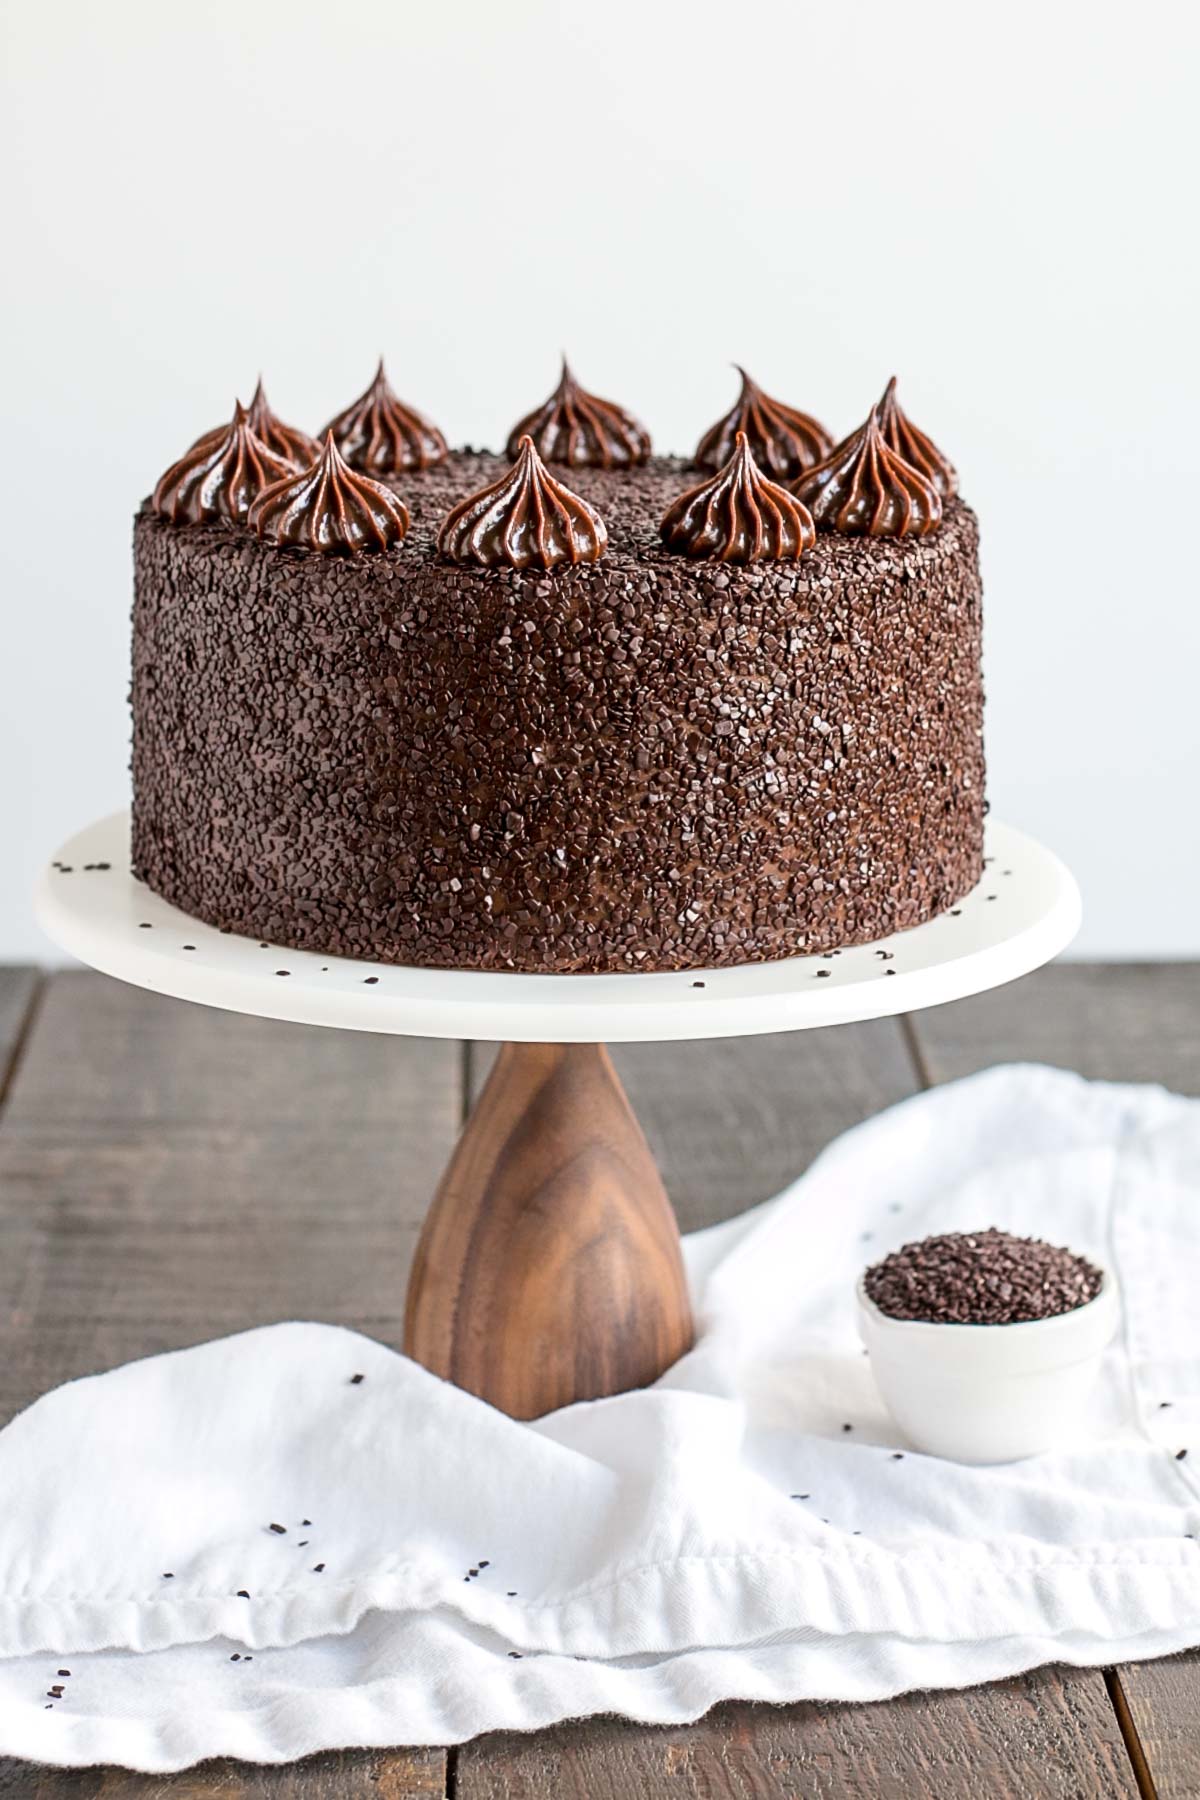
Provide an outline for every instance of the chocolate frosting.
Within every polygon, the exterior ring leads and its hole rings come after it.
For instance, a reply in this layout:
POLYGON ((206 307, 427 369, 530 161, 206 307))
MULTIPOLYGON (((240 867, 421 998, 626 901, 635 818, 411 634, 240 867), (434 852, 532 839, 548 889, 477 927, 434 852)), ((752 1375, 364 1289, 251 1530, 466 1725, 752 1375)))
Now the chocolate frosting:
POLYGON ((292 463, 276 454, 253 432, 246 409, 237 401, 231 424, 205 433, 161 477, 154 490, 152 505, 157 512, 175 524, 196 524, 220 518, 238 525, 245 522, 254 498, 293 469, 292 463))
POLYGON ((405 470, 424 469, 441 461, 447 453, 447 443, 439 429, 419 412, 401 402, 388 384, 382 358, 370 387, 351 405, 330 422, 322 436, 331 432, 343 460, 352 468, 371 475, 384 475, 405 470))
POLYGON ((745 432, 752 455, 760 467, 776 480, 790 480, 826 457, 834 447, 834 439, 817 420, 766 395, 740 366, 736 365, 743 385, 735 407, 707 431, 698 444, 694 459, 698 466, 716 470, 724 466, 734 451, 738 432, 745 432))
POLYGON ((286 545, 327 554, 385 550, 402 542, 410 523, 408 510, 391 490, 352 469, 342 457, 329 430, 317 460, 302 472, 291 472, 262 493, 251 508, 248 523, 259 536, 286 545))
MULTIPOLYGON (((672 555, 657 536, 663 511, 697 476, 677 459, 653 458, 639 469, 556 471, 605 517, 610 540, 601 561, 544 573, 456 564, 436 555, 437 527, 459 500, 506 475, 508 459, 454 452, 439 466, 404 478, 413 520, 401 550, 352 558, 302 554, 218 524, 178 529, 146 508, 135 524, 134 867, 158 894, 213 925, 274 944, 400 965, 562 973, 723 967, 868 943, 953 907, 981 875, 984 782, 977 521, 959 499, 948 502, 941 528, 925 538, 867 538, 822 531, 801 559, 738 565, 672 555)), ((970 908, 946 930, 969 930, 970 908)))
POLYGON ((852 535, 897 537, 927 534, 940 524, 943 510, 940 494, 927 476, 888 446, 883 437, 877 409, 873 408, 864 424, 837 446, 830 456, 793 482, 791 492, 808 507, 818 528, 852 535))
POLYGON ((291 463, 297 469, 307 468, 320 455, 320 443, 306 433, 283 422, 269 406, 260 376, 248 412, 249 423, 253 432, 276 455, 291 463))
POLYGON ((755 462, 745 432, 737 432, 733 455, 712 479, 687 491, 668 508, 661 521, 661 536, 669 549, 688 556, 740 563, 797 558, 815 542, 815 528, 808 510, 785 488, 765 478, 755 462))
POLYGON ((454 561, 485 566, 548 571, 562 565, 595 562, 603 555, 608 539, 604 520, 587 502, 550 476, 529 434, 519 440, 516 463, 500 479, 457 504, 447 516, 439 532, 438 545, 443 555, 454 561))
POLYGON ((897 383, 894 376, 890 381, 877 409, 881 432, 888 447, 925 475, 944 499, 954 498, 958 491, 958 477, 954 467, 926 434, 915 427, 900 408, 895 397, 897 383))
POLYGON ((618 468, 643 464, 651 452, 651 437, 638 420, 616 404, 585 392, 574 378, 564 356, 560 381, 552 396, 514 427, 507 442, 507 454, 515 459, 523 438, 529 436, 542 459, 577 467, 618 468))

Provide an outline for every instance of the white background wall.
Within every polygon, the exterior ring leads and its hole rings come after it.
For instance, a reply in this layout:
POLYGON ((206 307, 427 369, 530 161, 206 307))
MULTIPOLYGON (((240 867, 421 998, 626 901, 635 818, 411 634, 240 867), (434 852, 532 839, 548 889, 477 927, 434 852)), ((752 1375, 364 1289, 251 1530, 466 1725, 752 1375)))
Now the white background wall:
POLYGON ((604 0, 574 7, 537 0, 323 0, 5 2, 0 132, 3 401, 0 549, 3 565, 0 955, 50 954, 30 920, 27 894, 38 861, 74 826, 125 801, 129 514, 166 463, 249 392, 261 367, 280 413, 313 429, 362 388, 382 347, 398 390, 434 415, 453 441, 493 442, 552 385, 562 345, 586 382, 644 416, 660 447, 687 449, 734 395, 733 359, 840 432, 857 423, 895 370, 907 409, 952 456, 983 519, 988 628, 990 790, 996 812, 1057 846, 1081 876, 1088 916, 1079 949, 1102 955, 1200 953, 1198 497, 1197 6, 855 0, 857 4, 604 0))

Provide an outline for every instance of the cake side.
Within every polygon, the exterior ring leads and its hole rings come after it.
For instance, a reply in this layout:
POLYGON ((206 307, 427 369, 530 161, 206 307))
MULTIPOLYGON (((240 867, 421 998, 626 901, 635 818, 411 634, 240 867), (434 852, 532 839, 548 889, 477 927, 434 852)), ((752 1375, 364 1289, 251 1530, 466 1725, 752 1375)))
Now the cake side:
POLYGON ((981 603, 976 519, 959 501, 927 537, 851 537, 824 531, 801 559, 736 567, 670 556, 657 540, 661 512, 692 478, 673 458, 632 470, 572 470, 572 486, 605 517, 610 541, 602 561, 549 574, 456 566, 436 556, 436 527, 454 502, 506 467, 500 459, 462 454, 396 482, 413 519, 404 545, 370 557, 318 556, 281 548, 226 524, 178 526, 144 510, 135 523, 134 868, 160 895, 215 926, 298 948, 425 966, 565 972, 718 966, 840 948, 923 922, 961 898, 982 873, 981 603))

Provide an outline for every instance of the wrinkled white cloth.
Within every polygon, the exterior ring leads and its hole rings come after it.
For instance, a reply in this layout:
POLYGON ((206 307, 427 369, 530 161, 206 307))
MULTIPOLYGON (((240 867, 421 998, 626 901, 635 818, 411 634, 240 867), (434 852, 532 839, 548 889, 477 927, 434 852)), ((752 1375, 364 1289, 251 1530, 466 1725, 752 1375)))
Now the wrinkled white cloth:
POLYGON ((685 1243, 699 1324, 698 1346, 653 1388, 517 1424, 368 1338, 316 1323, 282 1324, 135 1364, 54 1390, 0 1432, 0 1751, 53 1764, 105 1762, 164 1772, 216 1754, 283 1762, 330 1746, 441 1743, 605 1710, 656 1723, 693 1719, 721 1698, 870 1700, 920 1686, 962 1686, 1055 1659, 1080 1664, 1159 1655, 1200 1642, 1200 1105, 1154 1088, 1093 1084, 1054 1069, 1010 1066, 917 1097, 844 1135, 780 1198, 685 1243), (1076 1440, 1052 1454, 1004 1467, 962 1467, 913 1453, 886 1417, 856 1333, 853 1285, 865 1262, 925 1233, 993 1224, 1068 1244, 1116 1271, 1125 1320, 1076 1440))

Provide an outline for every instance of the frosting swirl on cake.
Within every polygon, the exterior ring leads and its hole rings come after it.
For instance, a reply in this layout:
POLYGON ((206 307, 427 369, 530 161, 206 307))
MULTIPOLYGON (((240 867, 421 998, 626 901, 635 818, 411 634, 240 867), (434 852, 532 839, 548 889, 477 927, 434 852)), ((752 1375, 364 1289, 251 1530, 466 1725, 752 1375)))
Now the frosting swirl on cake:
POLYGON ((669 507, 661 522, 661 535, 667 548, 687 556, 739 563, 797 558, 815 542, 815 528, 808 510, 785 488, 767 479, 757 467, 745 433, 738 431, 732 456, 712 479, 686 492, 669 507))
POLYGON ((408 510, 391 490, 351 468, 339 453, 331 432, 327 432, 324 445, 311 467, 277 481, 260 495, 250 510, 248 524, 258 535, 280 544, 326 554, 385 550, 403 541, 410 522, 408 510))
POLYGON ((818 528, 851 535, 890 536, 923 535, 937 528, 942 518, 942 498, 929 478, 888 446, 881 431, 877 410, 873 408, 863 425, 839 444, 830 456, 797 479, 791 486, 792 493, 808 507, 818 528))
POLYGON ((745 434, 752 454, 761 469, 776 480, 790 480, 826 457, 834 447, 834 439, 817 420, 768 396, 739 365, 735 365, 742 380, 742 390, 734 407, 702 436, 693 458, 698 466, 716 470, 724 466, 734 451, 738 432, 745 434))
POLYGON ((438 545, 443 555, 458 563, 547 571, 563 565, 596 562, 607 548, 607 530, 601 516, 585 501, 549 474, 529 434, 519 440, 516 463, 499 480, 460 502, 448 514, 439 532, 438 545))
POLYGON ((543 460, 579 467, 621 468, 643 464, 651 452, 651 438, 639 421, 616 404, 586 392, 574 378, 564 356, 560 381, 552 395, 538 408, 519 421, 508 437, 507 455, 517 457, 523 437, 529 436, 543 460))
POLYGON ((260 376, 248 412, 248 419, 252 431, 276 455, 291 463, 297 469, 307 468, 320 454, 320 444, 306 433, 285 423, 271 410, 260 376))
POLYGON ((275 454, 253 431, 246 411, 238 401, 230 425, 204 433, 161 477, 154 490, 152 503, 155 510, 174 524, 193 524, 220 519, 239 525, 245 522, 252 503, 266 488, 294 470, 291 462, 275 454))
POLYGON ((374 476, 412 469, 425 469, 441 461, 447 455, 447 442, 438 428, 421 413, 401 402, 389 385, 381 357, 375 377, 366 391, 328 424, 322 438, 331 432, 342 458, 351 468, 374 476))
POLYGON ((958 478, 955 468, 927 435, 915 427, 898 405, 895 397, 897 382, 893 376, 877 408, 881 432, 888 447, 925 475, 944 499, 954 498, 958 491, 958 478))

